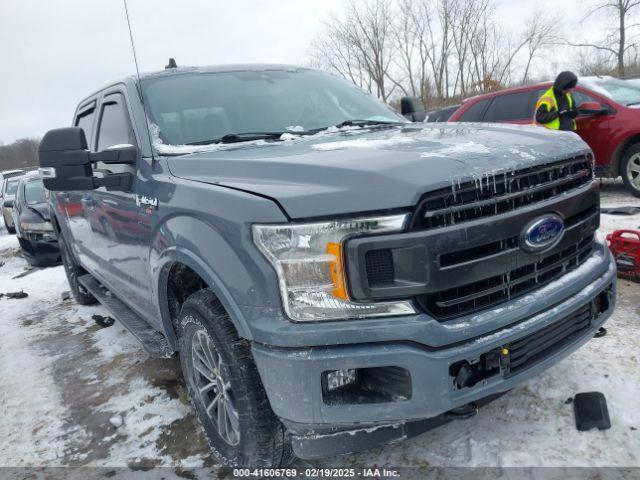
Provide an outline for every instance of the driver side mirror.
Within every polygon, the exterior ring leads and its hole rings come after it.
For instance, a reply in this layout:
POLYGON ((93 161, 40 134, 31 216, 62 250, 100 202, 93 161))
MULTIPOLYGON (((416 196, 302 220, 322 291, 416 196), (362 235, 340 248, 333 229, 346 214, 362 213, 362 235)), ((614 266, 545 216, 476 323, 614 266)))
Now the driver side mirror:
POLYGON ((45 188, 52 191, 64 191, 93 190, 100 187, 105 187, 109 190, 124 191, 130 190, 134 175, 127 173, 108 174, 102 178, 94 177, 92 163, 101 162, 108 164, 124 164, 135 165, 138 157, 138 151, 135 146, 129 145, 93 153, 88 151, 86 139, 83 129, 79 127, 68 127, 48 131, 41 140, 38 150, 40 172, 45 188))
POLYGON ((584 115, 600 115, 608 113, 609 109, 598 102, 583 102, 578 108, 578 113, 584 115))
POLYGON ((14 207, 14 201, 12 200, 5 200, 3 203, 3 207, 8 208, 10 209, 14 207))
POLYGON ((401 107, 401 113, 404 117, 413 122, 424 122, 427 112, 422 103, 418 98, 414 97, 402 97, 400 105, 401 107))

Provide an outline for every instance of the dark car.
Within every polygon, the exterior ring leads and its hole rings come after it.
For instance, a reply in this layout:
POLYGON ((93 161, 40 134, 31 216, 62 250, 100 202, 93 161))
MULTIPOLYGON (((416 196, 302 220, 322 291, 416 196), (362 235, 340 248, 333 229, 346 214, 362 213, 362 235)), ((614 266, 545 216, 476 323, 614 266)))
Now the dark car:
MULTIPOLYGON (((80 304, 100 302, 139 339, 151 356, 179 356, 189 395, 210 443, 224 465, 270 467, 285 464, 290 450, 305 459, 336 455, 407 438, 450 419, 472 416, 478 407, 554 365, 591 339, 612 312, 615 301, 615 265, 603 237, 599 233, 599 184, 593 180, 593 153, 577 135, 528 126, 412 123, 353 84, 319 71, 287 65, 235 65, 224 67, 175 68, 118 81, 86 97, 77 107, 72 126, 47 132, 39 146, 40 172, 51 195, 52 217, 71 291, 80 304), (82 215, 69 216, 68 202, 81 205, 82 215)), ((405 101, 416 119, 420 101, 405 101)), ((570 382, 574 373, 565 363, 558 365, 570 382)))
MULTIPOLYGON (((621 176, 628 191, 640 198, 640 86, 637 81, 606 77, 581 77, 572 95, 575 104, 579 111, 579 115, 576 119, 578 135, 594 150, 596 173, 603 177, 616 177, 621 176)), ((536 100, 553 84, 548 82, 538 84, 511 88, 466 99, 450 118, 450 122, 491 122, 521 124, 532 124, 536 100)))
POLYGON ((451 116, 460 106, 459 104, 457 105, 449 106, 427 112, 425 122, 444 122, 448 121, 451 116))
POLYGON ((48 203, 49 194, 44 188, 42 179, 35 176, 27 176, 20 179, 16 193, 12 213, 16 229, 16 233, 24 256, 28 263, 34 266, 41 266, 59 263, 61 259, 57 239, 50 220, 50 211, 48 203))

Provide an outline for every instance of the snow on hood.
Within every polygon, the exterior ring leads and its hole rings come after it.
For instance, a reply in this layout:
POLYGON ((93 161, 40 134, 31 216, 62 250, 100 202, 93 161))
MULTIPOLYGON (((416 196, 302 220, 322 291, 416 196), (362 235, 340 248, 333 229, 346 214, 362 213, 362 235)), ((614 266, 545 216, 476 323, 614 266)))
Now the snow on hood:
POLYGON ((536 164, 541 164, 588 152, 588 147, 575 133, 556 131, 531 126, 461 123, 417 124, 367 131, 366 129, 330 132, 267 143, 269 148, 259 147, 247 148, 246 143, 226 145, 222 148, 167 159, 170 171, 178 177, 245 190, 278 200, 292 218, 302 218, 407 207, 415 204, 424 192, 442 188, 455 188, 467 180, 490 186, 494 177, 536 164))

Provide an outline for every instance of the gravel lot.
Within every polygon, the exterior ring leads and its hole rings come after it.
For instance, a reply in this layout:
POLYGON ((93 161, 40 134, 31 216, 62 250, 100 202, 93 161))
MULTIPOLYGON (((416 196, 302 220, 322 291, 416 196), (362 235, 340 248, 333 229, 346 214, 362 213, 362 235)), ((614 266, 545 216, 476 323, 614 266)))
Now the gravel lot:
MULTIPOLYGON (((62 266, 31 270, 20 256, 16 239, 0 227, 0 292, 25 290, 30 297, 16 300, 0 299, 0 376, 3 380, 0 390, 0 466, 101 466, 146 469, 153 466, 168 466, 172 474, 180 475, 181 469, 215 465, 205 440, 195 420, 182 383, 178 361, 150 359, 120 324, 101 329, 90 317, 95 313, 107 315, 101 307, 81 307, 71 300, 61 301, 61 294, 68 289, 62 266)), ((481 410, 480 414, 470 420, 454 422, 404 443, 327 461, 322 465, 473 466, 640 466, 640 409, 636 408, 640 377, 640 284, 619 280, 618 306, 608 325, 609 335, 592 341, 575 354, 481 410), (613 427, 607 431, 578 432, 575 428, 572 407, 564 401, 580 391, 602 391, 607 397, 613 427)), ((640 205, 640 201, 626 194, 618 182, 604 183, 602 205, 640 205)), ((606 233, 621 227, 640 227, 640 215, 629 217, 602 215, 602 230, 606 233)))

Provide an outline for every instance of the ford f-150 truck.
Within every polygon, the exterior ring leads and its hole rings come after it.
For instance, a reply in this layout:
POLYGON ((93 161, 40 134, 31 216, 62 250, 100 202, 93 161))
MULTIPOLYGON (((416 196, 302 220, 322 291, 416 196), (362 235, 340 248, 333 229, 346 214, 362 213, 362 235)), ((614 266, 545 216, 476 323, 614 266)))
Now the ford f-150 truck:
POLYGON ((615 266, 599 232, 599 189, 593 178, 593 154, 576 134, 514 125, 414 123, 351 84, 323 72, 290 66, 253 65, 170 69, 114 83, 85 98, 74 113, 73 126, 49 131, 39 146, 40 172, 51 195, 53 218, 71 291, 81 305, 101 301, 140 341, 151 356, 179 356, 189 395, 214 451, 226 465, 279 466, 292 454, 308 459, 349 452, 409 437, 452 419, 474 415, 478 407, 555 364, 592 338, 612 312, 615 300, 615 266), (68 215, 67 204, 82 205, 82 212, 68 215))

